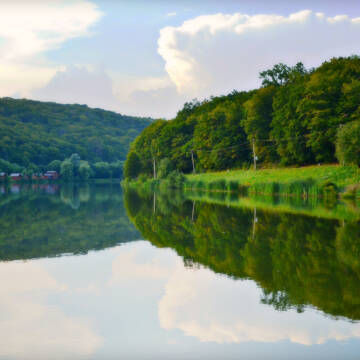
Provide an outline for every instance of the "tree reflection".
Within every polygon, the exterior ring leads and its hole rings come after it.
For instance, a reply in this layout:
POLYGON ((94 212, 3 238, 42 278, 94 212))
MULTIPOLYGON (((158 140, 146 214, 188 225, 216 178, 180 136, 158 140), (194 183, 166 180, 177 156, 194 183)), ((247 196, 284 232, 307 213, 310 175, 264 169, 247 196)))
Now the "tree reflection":
POLYGON ((91 250, 98 250, 140 238, 139 234, 129 220, 124 209, 122 192, 119 185, 104 186, 85 184, 68 184, 59 186, 58 184, 44 184, 37 186, 22 186, 14 192, 11 188, 5 189, 0 199, 0 252, 0 260, 28 259, 41 257, 58 256, 62 254, 84 254, 91 250))
POLYGON ((334 317, 345 317, 352 320, 360 320, 360 221, 343 221, 283 212, 279 213, 274 210, 255 210, 244 207, 235 208, 197 201, 195 217, 193 211, 193 202, 185 200, 181 193, 156 194, 156 212, 153 211, 153 198, 145 194, 128 191, 125 195, 125 204, 130 218, 144 237, 156 246, 173 248, 183 258, 186 266, 192 266, 196 263, 236 279, 252 279, 264 290, 261 302, 274 306, 278 311, 293 308, 302 313, 306 306, 315 307, 334 317))

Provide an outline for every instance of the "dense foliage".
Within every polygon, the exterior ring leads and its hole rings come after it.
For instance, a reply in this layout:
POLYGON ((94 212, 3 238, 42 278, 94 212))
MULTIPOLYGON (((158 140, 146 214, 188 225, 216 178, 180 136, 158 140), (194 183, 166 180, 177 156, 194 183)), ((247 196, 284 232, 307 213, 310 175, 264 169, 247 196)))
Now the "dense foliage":
MULTIPOLYGON (((141 161, 141 170, 139 174, 152 175, 154 158, 158 165, 166 157, 171 163, 173 168, 185 173, 193 172, 192 161, 193 156, 197 171, 202 171, 249 167, 255 154, 261 167, 275 164, 288 165, 303 165, 336 162, 336 150, 337 133, 342 125, 351 122, 358 125, 360 121, 360 57, 352 56, 347 58, 334 58, 322 64, 319 68, 307 70, 301 62, 292 67, 282 64, 277 64, 271 69, 261 72, 262 85, 260 89, 247 92, 233 92, 227 96, 213 97, 202 102, 194 101, 186 104, 172 121, 158 120, 145 129, 137 139, 132 143, 128 160, 135 152, 141 161)), ((360 163, 359 152, 353 151, 355 140, 348 145, 349 141, 342 141, 341 148, 351 154, 353 163, 360 163)))
POLYGON ((125 160, 130 144, 133 140, 144 128, 150 124, 150 119, 127 116, 99 109, 92 109, 84 105, 63 105, 54 103, 25 100, 17 100, 9 98, 0 98, 0 159, 26 167, 32 164, 43 166, 54 160, 62 161, 76 152, 84 160, 94 164, 101 162, 111 163, 120 160, 125 160))
POLYGON ((341 127, 338 131, 337 135, 336 150, 336 154, 338 158, 340 163, 347 164, 354 164, 360 166, 360 121, 353 121, 341 127))

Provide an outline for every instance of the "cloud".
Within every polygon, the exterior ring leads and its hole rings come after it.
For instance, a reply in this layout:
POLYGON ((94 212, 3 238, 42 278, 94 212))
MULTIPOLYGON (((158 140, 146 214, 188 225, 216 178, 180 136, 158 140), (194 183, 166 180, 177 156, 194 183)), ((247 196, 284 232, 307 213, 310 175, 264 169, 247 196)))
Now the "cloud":
POLYGON ((360 18, 352 19, 345 15, 331 17, 327 17, 322 13, 313 13, 310 9, 284 16, 271 14, 249 15, 239 13, 229 14, 204 15, 186 21, 179 27, 166 27, 161 29, 158 41, 158 52, 165 61, 165 68, 171 79, 180 93, 199 97, 227 93, 235 89, 239 90, 252 88, 259 85, 258 75, 260 71, 266 69, 279 62, 294 64, 300 60, 308 66, 316 66, 325 60, 335 56, 346 56, 359 52, 360 18))
POLYGON ((226 343, 239 343, 252 341, 270 343, 286 340, 303 345, 322 344, 329 340, 341 341, 360 336, 360 324, 355 324, 342 320, 335 321, 318 312, 308 309, 303 313, 299 314, 294 310, 283 312, 276 311, 271 306, 260 303, 261 291, 253 281, 236 281, 232 279, 214 274, 210 270, 202 268, 194 272, 186 269, 181 265, 172 272, 165 289, 165 294, 158 304, 158 313, 161 326, 165 329, 181 329, 185 335, 194 337, 203 342, 226 343))
POLYGON ((70 2, 66 2, 58 0, 46 1, 24 2, 8 1, 0 3, 0 85, 0 97, 16 91, 26 95, 29 90, 45 84, 61 67, 49 63, 44 56, 47 51, 56 49, 67 40, 83 36, 89 36, 89 27, 99 20, 102 15, 95 5, 88 1, 77 0, 70 2))
POLYGON ((115 109, 119 103, 113 94, 113 84, 112 80, 104 70, 100 68, 94 68, 83 66, 70 66, 58 71, 45 86, 32 92, 32 97, 39 100, 48 101, 54 101, 62 103, 73 103, 86 104, 92 107, 100 107, 110 109, 115 109))
POLYGON ((53 101, 63 103, 73 103, 86 104, 91 107, 98 107, 118 112, 124 114, 138 116, 150 116, 155 118, 172 117, 178 109, 180 109, 185 101, 190 100, 185 96, 179 95, 175 87, 168 77, 146 77, 132 78, 124 77, 118 74, 105 71, 103 68, 87 66, 70 66, 56 72, 49 82, 44 86, 31 92, 31 98, 44 101, 53 101))
POLYGON ((47 305, 43 303, 48 295, 61 293, 68 290, 66 285, 57 282, 39 263, 33 261, 29 262, 0 263, 0 280, 2 285, 0 289, 0 357, 16 359, 48 359, 50 353, 52 359, 75 358, 90 356, 102 345, 102 338, 95 334, 86 321, 70 317, 54 306, 47 305))
POLYGON ((171 17, 175 16, 178 14, 175 12, 171 12, 166 14, 168 15, 166 16, 171 17))

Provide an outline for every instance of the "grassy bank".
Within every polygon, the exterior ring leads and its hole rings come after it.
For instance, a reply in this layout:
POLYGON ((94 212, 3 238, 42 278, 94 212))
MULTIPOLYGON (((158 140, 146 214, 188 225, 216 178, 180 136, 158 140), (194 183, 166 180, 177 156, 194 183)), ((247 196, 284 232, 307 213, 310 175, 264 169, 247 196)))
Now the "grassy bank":
POLYGON ((340 193, 346 196, 353 197, 360 197, 360 169, 354 166, 325 165, 323 166, 313 166, 294 168, 265 169, 256 171, 252 170, 238 170, 189 175, 186 176, 186 180, 184 185, 185 189, 190 189, 212 191, 218 191, 245 192, 249 194, 274 195, 289 195, 307 197, 332 195, 340 193))

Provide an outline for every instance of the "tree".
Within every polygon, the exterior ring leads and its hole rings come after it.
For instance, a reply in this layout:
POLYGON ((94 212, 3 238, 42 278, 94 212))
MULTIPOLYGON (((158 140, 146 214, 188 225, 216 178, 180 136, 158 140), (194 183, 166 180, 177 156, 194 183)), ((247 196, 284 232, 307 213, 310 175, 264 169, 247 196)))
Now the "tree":
MULTIPOLYGON (((199 117, 195 127, 193 145, 198 162, 203 169, 210 170, 214 170, 227 169, 233 167, 240 167, 244 162, 248 162, 250 152, 243 125, 243 120, 245 116, 245 111, 242 105, 250 96, 243 92, 240 97, 235 101, 225 101, 219 104, 211 111, 205 112, 199 117)), ((190 153, 186 157, 191 165, 190 153)))
POLYGON ((315 157, 313 153, 306 143, 309 133, 306 124, 303 120, 303 113, 297 109, 304 96, 305 89, 309 76, 303 70, 296 72, 292 73, 290 82, 278 88, 273 100, 273 112, 271 136, 276 142, 276 150, 283 165, 303 165, 315 162, 315 157))
POLYGON ((272 85, 274 86, 278 86, 282 85, 288 81, 290 72, 291 72, 291 67, 282 63, 281 63, 274 65, 272 69, 267 70, 260 72, 260 79, 262 79, 262 84, 264 87, 272 85))
POLYGON ((118 161, 110 163, 110 169, 112 176, 112 177, 117 178, 121 178, 123 175, 123 168, 124 162, 119 160, 118 161))
POLYGON ((79 170, 79 177, 82 181, 86 181, 87 180, 91 177, 92 173, 91 168, 88 162, 86 161, 80 161, 79 170))
POLYGON ((72 154, 69 160, 73 165, 74 178, 78 178, 79 177, 79 173, 80 161, 81 161, 80 157, 77 153, 73 153, 75 154, 72 154))
POLYGON ((340 127, 337 133, 336 142, 336 155, 338 159, 341 164, 355 164, 360 166, 360 120, 356 120, 345 125, 340 127))
POLYGON ((158 167, 158 177, 161 178, 166 178, 170 173, 173 169, 173 167, 171 161, 167 158, 163 158, 165 159, 161 159, 161 160, 158 167))
POLYGON ((47 167, 47 170, 56 171, 59 173, 60 172, 61 164, 62 162, 59 160, 54 160, 50 162, 47 167))
POLYGON ((95 175, 94 173, 95 178, 110 178, 112 174, 110 164, 106 162, 96 162, 93 166, 94 171, 95 175))
POLYGON ((335 58, 325 62, 310 75, 308 80, 301 100, 298 105, 297 110, 301 116, 303 123, 306 125, 308 133, 306 146, 311 148, 314 154, 316 162, 332 162, 336 160, 335 151, 336 132, 340 124, 344 124, 358 118, 359 110, 359 93, 360 85, 358 81, 360 74, 360 57, 353 56, 348 58, 335 58))
POLYGON ((4 172, 8 174, 12 172, 13 171, 13 167, 11 163, 5 160, 1 159, 0 160, 0 172, 4 172))
POLYGON ((139 156, 134 152, 130 152, 126 160, 124 167, 124 174, 125 178, 131 178, 133 179, 137 177, 141 172, 141 162, 139 156))
POLYGON ((60 170, 60 174, 63 180, 68 181, 72 181, 74 177, 73 168, 73 163, 68 159, 67 159, 62 162, 60 170))
POLYGON ((256 154, 261 162, 262 161, 268 163, 277 161, 277 155, 273 143, 266 141, 271 138, 270 133, 273 114, 273 99, 277 89, 275 86, 267 86, 269 87, 260 88, 244 105, 246 112, 246 116, 243 122, 247 136, 250 142, 255 141, 256 149, 256 154))

